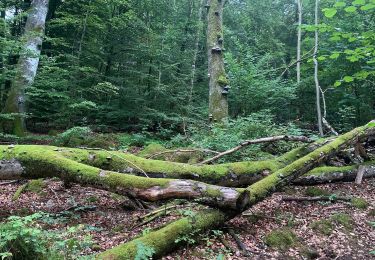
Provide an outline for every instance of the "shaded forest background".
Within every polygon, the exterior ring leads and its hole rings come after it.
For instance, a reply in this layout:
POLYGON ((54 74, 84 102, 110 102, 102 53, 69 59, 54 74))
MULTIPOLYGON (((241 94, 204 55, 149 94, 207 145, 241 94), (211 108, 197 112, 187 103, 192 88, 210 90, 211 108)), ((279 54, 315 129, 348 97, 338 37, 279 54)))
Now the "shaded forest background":
MULTIPOLYGON (((97 131, 124 131, 147 135, 152 132, 156 138, 169 139, 179 134, 183 136, 208 126, 208 85, 205 35, 206 31, 205 9, 200 21, 200 7, 204 1, 191 0, 181 1, 168 1, 98 0, 94 1, 72 0, 54 0, 50 2, 46 26, 46 34, 42 49, 42 55, 36 79, 33 85, 27 89, 28 104, 27 125, 31 132, 46 133, 56 130, 63 130, 75 126, 88 126, 97 131), (197 50, 196 63, 194 56, 197 50)), ((224 13, 225 61, 231 88, 228 97, 232 128, 250 121, 261 122, 269 128, 276 123, 298 132, 300 128, 316 130, 316 116, 312 53, 314 33, 309 26, 314 23, 314 1, 303 1, 302 82, 297 85, 295 67, 297 39, 297 7, 294 1, 283 0, 273 1, 267 0, 235 1, 227 2, 224 13)), ((355 50, 364 46, 360 37, 374 27, 374 13, 368 10, 362 11, 358 7, 358 12, 346 12, 342 10, 330 20, 321 13, 319 56, 320 69, 319 76, 327 105, 327 119, 340 133, 374 119, 375 105, 375 90, 373 76, 373 68, 366 57, 349 58, 345 50, 355 50), (366 70, 366 77, 350 77, 366 70), (347 33, 337 37, 336 32, 347 33)), ((15 74, 18 56, 22 50, 20 41, 30 1, 1 1, 1 48, 0 107, 4 107, 5 100, 15 74)), ((331 7, 337 1, 322 1, 321 10, 331 7)), ((370 52, 373 52, 373 33, 370 39, 370 52)))

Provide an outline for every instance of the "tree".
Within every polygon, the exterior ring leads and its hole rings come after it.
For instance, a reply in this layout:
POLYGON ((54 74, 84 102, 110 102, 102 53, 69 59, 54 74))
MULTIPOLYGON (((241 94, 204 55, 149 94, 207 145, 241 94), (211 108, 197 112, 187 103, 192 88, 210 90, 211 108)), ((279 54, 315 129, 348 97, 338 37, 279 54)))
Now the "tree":
POLYGON ((223 18, 223 10, 226 0, 208 0, 206 7, 208 11, 207 40, 208 70, 209 82, 209 113, 210 119, 214 122, 220 122, 224 120, 228 117, 228 102, 227 97, 229 89, 229 82, 226 75, 224 65, 224 53, 223 18))
POLYGON ((297 0, 298 18, 297 40, 297 63, 296 67, 297 73, 297 83, 299 84, 301 80, 301 47, 302 29, 302 6, 302 0, 297 0))
POLYGON ((25 119, 26 105, 25 89, 29 86, 31 86, 33 82, 37 72, 43 39, 45 25, 48 9, 48 0, 33 0, 28 14, 23 37, 24 42, 22 52, 19 59, 17 69, 17 74, 12 83, 12 86, 7 98, 3 112, 6 113, 15 114, 14 119, 10 124, 3 124, 3 126, 6 130, 10 131, 19 136, 25 135, 26 129, 25 119))
POLYGON ((323 136, 324 134, 322 126, 322 117, 320 101, 320 94, 321 88, 319 83, 318 66, 319 66, 317 58, 318 53, 319 35, 319 30, 318 26, 319 20, 319 0, 316 0, 315 3, 315 35, 314 52, 313 56, 314 66, 314 79, 315 83, 316 101, 316 108, 318 124, 318 127, 320 135, 323 136))

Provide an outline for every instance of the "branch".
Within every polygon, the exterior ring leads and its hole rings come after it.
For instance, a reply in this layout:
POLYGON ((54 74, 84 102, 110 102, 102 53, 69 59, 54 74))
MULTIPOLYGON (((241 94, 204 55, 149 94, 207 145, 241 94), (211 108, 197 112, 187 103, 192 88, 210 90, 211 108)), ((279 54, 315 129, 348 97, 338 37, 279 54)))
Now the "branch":
POLYGON ((339 201, 337 200, 346 201, 350 201, 351 199, 350 197, 334 196, 335 197, 325 196, 307 197, 288 196, 282 196, 282 201, 295 201, 299 202, 308 201, 339 201))
POLYGON ((252 140, 248 140, 235 147, 228 150, 224 152, 220 153, 215 156, 200 163, 198 164, 207 164, 217 160, 222 157, 226 155, 231 154, 249 145, 262 143, 266 143, 280 141, 282 140, 287 141, 292 141, 305 142, 309 143, 313 141, 307 137, 303 136, 294 136, 282 135, 280 136, 276 136, 257 139, 252 140))

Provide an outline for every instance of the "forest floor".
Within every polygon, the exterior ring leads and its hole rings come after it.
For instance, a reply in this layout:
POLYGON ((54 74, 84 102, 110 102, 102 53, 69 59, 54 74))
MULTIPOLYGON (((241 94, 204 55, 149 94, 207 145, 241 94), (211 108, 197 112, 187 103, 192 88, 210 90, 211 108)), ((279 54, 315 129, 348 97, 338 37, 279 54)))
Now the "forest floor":
MULTIPOLYGON (((355 208, 348 202, 283 202, 280 198, 284 195, 305 195, 308 188, 296 186, 287 188, 282 192, 276 193, 240 216, 236 217, 220 230, 215 230, 201 236, 199 242, 187 237, 181 238, 191 244, 167 256, 162 259, 368 259, 375 258, 369 251, 375 250, 375 180, 368 180, 359 186, 352 183, 342 183, 314 186, 331 194, 364 198, 368 203, 368 207, 364 209, 355 208), (239 249, 232 236, 227 232, 230 228, 253 254, 247 256, 239 249), (276 230, 281 232, 269 233, 276 230)), ((42 189, 37 192, 26 191, 21 194, 17 200, 12 200, 13 196, 22 183, 0 184, 0 222, 10 215, 26 215, 41 211, 48 212, 57 217, 55 222, 45 226, 46 229, 55 231, 82 224, 89 228, 83 229, 76 235, 80 238, 91 234, 93 245, 84 254, 99 252, 130 240, 138 235, 164 224, 183 215, 189 215, 197 205, 193 204, 184 204, 180 205, 170 213, 142 226, 136 227, 140 222, 139 218, 153 210, 125 210, 124 205, 124 197, 104 191, 75 185, 66 189, 61 182, 55 179, 48 179, 43 181, 42 189)))

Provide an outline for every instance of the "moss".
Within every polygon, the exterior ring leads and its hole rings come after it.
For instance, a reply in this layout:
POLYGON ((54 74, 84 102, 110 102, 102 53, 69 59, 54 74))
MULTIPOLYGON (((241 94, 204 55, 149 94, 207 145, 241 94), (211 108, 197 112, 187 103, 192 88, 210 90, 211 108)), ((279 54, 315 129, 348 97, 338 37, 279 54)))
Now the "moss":
POLYGON ((162 152, 168 150, 165 147, 160 144, 156 143, 152 143, 148 145, 142 150, 142 151, 138 153, 138 156, 143 157, 145 157, 162 152))
POLYGON ((365 209, 367 208, 369 204, 368 203, 365 199, 361 198, 352 198, 351 203, 352 206, 359 209, 365 209))
POLYGON ((27 185, 26 190, 27 191, 33 192, 36 193, 40 193, 45 186, 46 186, 43 179, 37 179, 35 180, 30 180, 27 185))
POLYGON ((257 182, 251 185, 247 189, 248 194, 249 192, 250 197, 249 206, 264 198, 271 192, 277 189, 280 185, 284 184, 283 181, 287 177, 292 178, 299 177, 301 169, 304 169, 309 164, 318 160, 322 160, 322 155, 327 155, 339 150, 344 146, 347 145, 350 140, 352 140, 362 134, 365 130, 369 129, 369 126, 364 126, 355 129, 345 134, 338 137, 333 141, 319 148, 299 159, 289 164, 285 167, 279 170, 257 182))
POLYGON ((320 255, 318 251, 314 248, 303 246, 300 251, 301 253, 305 258, 306 259, 310 260, 319 258, 320 255))
POLYGON ((371 209, 368 214, 368 216, 373 217, 375 217, 375 209, 371 209))
POLYGON ((353 222, 354 224, 352 217, 350 215, 343 213, 336 213, 338 214, 334 214, 331 218, 332 220, 346 228, 346 229, 351 230, 353 227, 353 222))
POLYGON ((286 250, 294 245, 298 241, 297 237, 293 231, 287 228, 282 228, 284 229, 280 229, 274 230, 269 233, 265 236, 264 241, 268 246, 282 250, 286 250))
POLYGON ((330 195, 330 193, 322 189, 315 187, 308 187, 305 191, 305 195, 313 197, 318 196, 325 196, 330 195))
POLYGON ((100 199, 96 196, 88 196, 90 197, 86 198, 86 201, 90 203, 94 203, 98 201, 100 199))
POLYGON ((24 184, 22 185, 17 189, 12 198, 13 202, 14 201, 18 200, 20 196, 25 190, 27 186, 27 184, 24 184))
POLYGON ((223 224, 225 220, 224 214, 219 211, 211 210, 209 211, 204 211, 196 214, 193 221, 189 218, 184 218, 171 223, 160 229, 149 233, 139 238, 113 248, 102 253, 97 256, 98 259, 105 259, 118 260, 122 259, 126 260, 134 258, 137 252, 137 244, 141 242, 146 246, 151 247, 156 251, 154 257, 159 257, 164 254, 170 252, 178 246, 178 245, 175 241, 182 236, 186 235, 190 235, 198 230, 202 233, 206 230, 223 224))
POLYGON ((222 193, 219 189, 207 188, 208 189, 204 192, 210 197, 212 197, 216 198, 221 196, 222 194, 222 193))
POLYGON ((315 221, 311 223, 310 227, 314 230, 315 230, 323 234, 328 236, 332 233, 333 229, 333 225, 331 220, 318 220, 320 221, 315 221))
POLYGON ((219 76, 217 81, 220 86, 224 86, 229 85, 229 81, 225 75, 221 75, 219 76))

